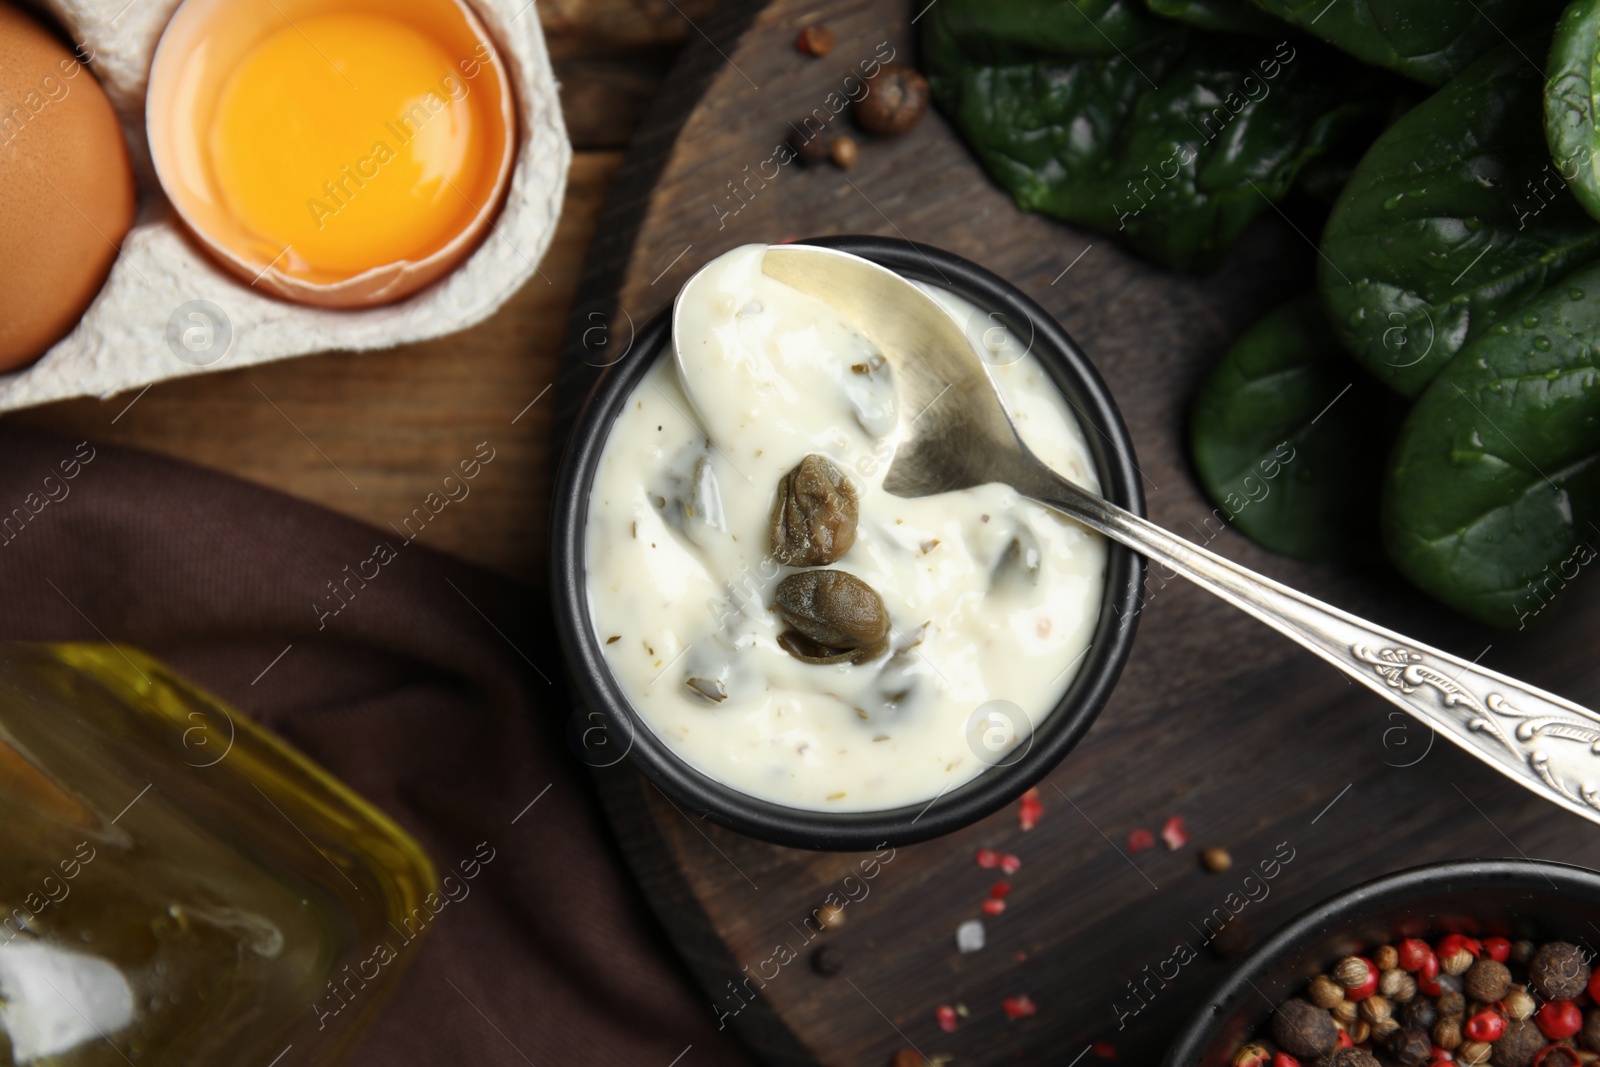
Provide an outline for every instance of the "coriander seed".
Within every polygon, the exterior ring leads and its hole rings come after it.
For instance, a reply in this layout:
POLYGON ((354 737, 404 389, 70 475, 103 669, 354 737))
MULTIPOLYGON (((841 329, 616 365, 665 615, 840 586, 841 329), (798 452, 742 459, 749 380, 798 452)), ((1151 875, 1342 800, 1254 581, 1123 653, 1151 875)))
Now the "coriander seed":
POLYGON ((840 136, 834 141, 830 151, 830 160, 837 167, 844 170, 852 169, 857 162, 859 151, 857 142, 849 136, 840 136))
POLYGON ((1473 965, 1475 958, 1469 949, 1463 945, 1458 946, 1447 952, 1441 952, 1438 957, 1441 971, 1448 975, 1462 975, 1473 965))
POLYGON ((1520 1020, 1531 1018, 1537 1008, 1537 1003, 1531 995, 1521 986, 1512 986, 1501 1000, 1501 1004, 1506 1013, 1511 1019, 1520 1020))
POLYGON ((1232 1067, 1270 1067, 1271 1055, 1264 1046, 1257 1044, 1246 1044, 1236 1053, 1231 1061, 1232 1067))
POLYGON ((1343 959, 1336 965, 1331 973, 1332 978, 1346 990, 1358 989, 1366 983, 1370 976, 1370 969, 1366 961, 1358 957, 1350 956, 1343 959))
POLYGON ((1362 1019, 1374 1024, 1391 1017, 1392 1011, 1390 1002, 1383 995, 1374 995, 1363 1000, 1359 1004, 1359 1013, 1362 1019))
POLYGON ((1326 1009, 1332 1009, 1345 999, 1343 988, 1328 975, 1318 975, 1309 983, 1307 995, 1309 1000, 1317 1006, 1326 1009))

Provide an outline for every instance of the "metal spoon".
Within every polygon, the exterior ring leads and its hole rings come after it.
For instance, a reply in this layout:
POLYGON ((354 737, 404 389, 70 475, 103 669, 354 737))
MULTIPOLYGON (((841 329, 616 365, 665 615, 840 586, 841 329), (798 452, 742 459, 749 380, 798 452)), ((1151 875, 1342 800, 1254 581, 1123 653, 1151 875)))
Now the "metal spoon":
POLYGON ((900 395, 900 441, 883 486, 895 496, 919 497, 999 482, 1168 567, 1306 647, 1502 773, 1549 800, 1594 822, 1600 817, 1600 716, 1561 698, 1433 648, 1314 599, 1193 544, 1077 486, 1044 465, 1023 444, 975 349, 951 316, 920 289, 893 272, 849 253, 807 245, 776 245, 766 252, 762 272, 832 306, 878 345, 893 364, 900 395))

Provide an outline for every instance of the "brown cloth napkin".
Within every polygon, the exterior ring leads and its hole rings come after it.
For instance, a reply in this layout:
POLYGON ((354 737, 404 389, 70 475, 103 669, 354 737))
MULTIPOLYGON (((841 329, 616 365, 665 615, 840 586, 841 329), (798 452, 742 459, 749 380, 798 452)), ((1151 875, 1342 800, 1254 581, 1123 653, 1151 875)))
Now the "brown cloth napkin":
POLYGON ((239 480, 138 452, 0 425, 0 520, 22 507, 31 518, 0 528, 0 638, 8 640, 118 640, 140 646, 279 732, 401 823, 446 871, 487 842, 496 852, 467 897, 442 912, 405 981, 353 1060, 362 1067, 408 1065, 701 1067, 752 1062, 728 1031, 717 1033, 707 997, 695 990, 655 926, 608 835, 584 768, 564 741, 568 706, 546 600, 527 588, 355 521, 239 480), (335 616, 318 614, 335 603, 327 587, 369 558, 381 540, 398 552, 335 616), (63 460, 79 463, 70 482, 59 477, 63 460))

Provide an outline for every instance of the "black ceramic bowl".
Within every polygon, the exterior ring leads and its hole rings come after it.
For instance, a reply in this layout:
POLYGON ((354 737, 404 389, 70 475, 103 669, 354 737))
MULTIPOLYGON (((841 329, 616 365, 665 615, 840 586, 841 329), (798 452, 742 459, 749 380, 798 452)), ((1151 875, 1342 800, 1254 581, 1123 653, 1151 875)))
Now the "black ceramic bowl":
MULTIPOLYGON (((913 842, 950 832, 998 810, 1041 779, 1084 734, 1110 694, 1132 646, 1144 567, 1139 556, 1115 544, 1109 547, 1105 593, 1091 644, 1080 670, 1058 706, 1035 731, 1027 753, 1008 765, 991 767, 971 781, 925 805, 870 812, 832 813, 781 806, 721 785, 680 758, 639 719, 607 665, 590 619, 586 589, 585 529, 591 485, 612 424, 628 396, 657 358, 670 358, 670 307, 641 331, 627 355, 605 371, 588 398, 566 446, 553 500, 552 580, 562 647, 583 708, 575 744, 582 752, 624 752, 671 799, 686 810, 749 835, 783 845, 815 849, 862 850, 913 842)), ((944 285, 998 318, 1016 338, 1025 339, 1070 403, 1084 429, 1105 497, 1131 511, 1143 515, 1143 499, 1128 433, 1103 381, 1080 349, 1047 313, 1007 281, 959 257, 930 247, 877 237, 833 237, 809 242, 858 254, 912 279, 944 285)))
POLYGON ((1299 994, 1308 980, 1345 955, 1358 954, 1399 936, 1430 936, 1450 932, 1595 944, 1600 928, 1600 873, 1566 864, 1520 860, 1460 860, 1414 868, 1381 877, 1348 890, 1306 911, 1250 953, 1184 1028, 1164 1061, 1164 1067, 1226 1067, 1239 1046, 1262 1026, 1277 1004, 1299 994))

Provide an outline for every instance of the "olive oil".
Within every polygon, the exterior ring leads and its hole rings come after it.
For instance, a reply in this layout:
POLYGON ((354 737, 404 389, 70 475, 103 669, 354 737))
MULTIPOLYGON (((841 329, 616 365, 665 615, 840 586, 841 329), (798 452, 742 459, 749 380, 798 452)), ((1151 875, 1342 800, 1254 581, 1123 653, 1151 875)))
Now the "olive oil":
POLYGON ((226 1064, 232 1067, 323 1067, 344 1058, 416 954, 426 925, 407 920, 434 894, 435 872, 417 844, 352 791, 279 739, 143 653, 121 645, 0 645, 0 1065, 71 1067, 226 1064), (367 968, 374 943, 392 947, 382 967, 367 968))

